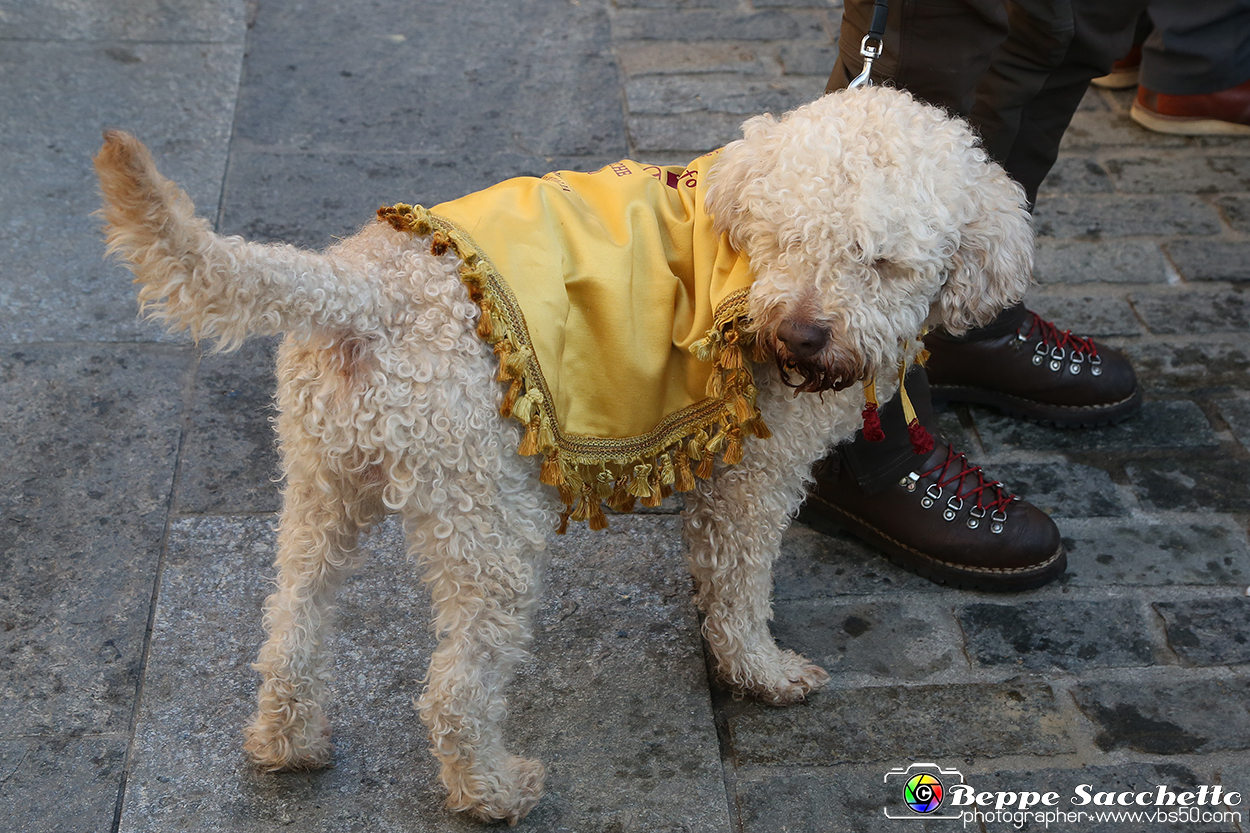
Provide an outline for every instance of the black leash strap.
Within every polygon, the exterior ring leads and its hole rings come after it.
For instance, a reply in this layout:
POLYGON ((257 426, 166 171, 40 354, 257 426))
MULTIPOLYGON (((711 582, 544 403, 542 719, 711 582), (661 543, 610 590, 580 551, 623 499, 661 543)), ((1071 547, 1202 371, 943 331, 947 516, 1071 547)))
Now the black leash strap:
POLYGON ((875 0, 872 17, 868 32, 861 41, 860 53, 864 60, 861 72, 849 83, 848 88, 855 88, 871 84, 871 70, 873 62, 883 53, 883 43, 888 14, 888 0, 875 0))

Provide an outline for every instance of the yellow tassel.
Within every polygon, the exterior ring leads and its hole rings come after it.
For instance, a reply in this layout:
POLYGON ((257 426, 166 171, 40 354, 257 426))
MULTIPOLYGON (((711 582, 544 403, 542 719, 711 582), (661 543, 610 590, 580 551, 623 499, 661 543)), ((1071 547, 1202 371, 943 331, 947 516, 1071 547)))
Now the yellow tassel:
POLYGON ((724 395, 724 380, 722 374, 719 370, 714 370, 708 378, 705 389, 706 395, 711 398, 718 399, 724 395))
POLYGON ((738 370, 744 367, 741 349, 736 345, 728 345, 722 350, 719 362, 720 366, 728 370, 738 370))
POLYGON ((608 500, 608 506, 619 513, 626 514, 632 513, 634 510, 636 499, 625 491, 618 488, 608 500))
POLYGON ((511 415, 514 407, 521 392, 522 384, 521 380, 517 379, 510 384, 500 407, 500 414, 505 417, 511 415))
POLYGON ((478 336, 489 343, 493 341, 494 331, 494 323, 490 312, 485 302, 482 303, 480 319, 477 328, 477 332, 478 336))
POLYGON ((557 456, 554 453, 543 460, 540 471, 540 481, 546 485, 559 486, 565 482, 561 467, 557 456))
POLYGON ((760 415, 758 409, 756 411, 757 417, 749 423, 749 426, 756 437, 763 440, 770 439, 773 435, 760 415))
POLYGON ((687 454, 691 460, 698 461, 702 459, 708 438, 705 430, 701 428, 696 431, 687 444, 687 454))
POLYGON ((565 475, 560 483, 555 484, 561 501, 568 506, 574 502, 576 493, 567 481, 567 476, 565 475))
POLYGON ((568 526, 570 518, 570 513, 567 508, 559 514, 560 520, 556 531, 558 535, 563 535, 567 533, 568 526))
POLYGON ((501 382, 508 381, 514 377, 507 372, 506 361, 512 350, 511 344, 507 339, 502 339, 494 344, 494 352, 499 362, 499 366, 495 380, 501 382))
POLYGON ((596 474, 593 486, 595 494, 601 499, 606 499, 613 493, 614 489, 613 476, 605 467, 601 467, 596 474))
POLYGON ((705 447, 708 456, 712 456, 721 452, 728 438, 726 430, 722 429, 708 441, 705 447))
POLYGON ((652 471, 648 485, 650 490, 650 494, 641 498, 640 502, 645 506, 649 508, 654 508, 659 506, 663 499, 663 488, 659 481, 660 475, 658 469, 652 471))
POLYGON ((676 480, 676 472, 672 458, 669 453, 663 452, 658 459, 660 469, 659 482, 663 485, 672 485, 676 480))
POLYGON ((504 363, 509 373, 515 376, 519 376, 523 374, 533 355, 532 351, 527 347, 523 347, 507 355, 504 363))
POLYGON ((538 432, 538 424, 540 421, 540 417, 536 416, 527 425, 524 437, 518 448, 518 453, 524 456, 531 456, 538 453, 539 447, 537 438, 538 432))
POLYGON ((431 253, 435 256, 441 256, 447 252, 451 242, 447 234, 441 231, 436 231, 431 237, 431 253))
POLYGON ((648 498, 651 494, 651 490, 648 481, 648 476, 652 467, 646 464, 635 465, 633 472, 633 477, 627 487, 627 491, 630 495, 641 498, 648 498))
POLYGON ((898 372, 899 388, 898 390, 904 414, 906 424, 910 424, 917 419, 917 415, 904 387, 904 377, 906 373, 906 364, 900 361, 898 372))
POLYGON ((708 454, 701 461, 695 472, 698 478, 706 480, 712 476, 714 461, 712 455, 708 454))
POLYGON ((529 424, 538 412, 540 394, 535 390, 531 388, 525 395, 518 398, 511 411, 511 416, 524 424, 529 424))
POLYGON ((593 499, 587 496, 579 499, 576 506, 570 516, 573 521, 581 522, 587 520, 590 516, 590 504, 593 499))
POLYGON ((740 431, 735 428, 729 432, 729 438, 722 459, 728 465, 734 465, 742 461, 744 453, 740 431))
POLYGON ((688 455, 679 450, 674 452, 675 464, 675 485, 678 491, 684 492, 693 489, 695 484, 688 455))
POLYGON ((595 531, 600 531, 608 528, 608 522, 602 507, 598 500, 594 500, 591 506, 589 515, 588 524, 590 530, 595 531))
POLYGON ((719 331, 713 330, 707 333, 703 338, 691 344, 690 351, 693 357, 702 362, 711 362, 713 359, 721 338, 719 331))
POLYGON ((745 423, 754 418, 755 414, 755 410, 751 403, 743 395, 739 395, 734 398, 733 404, 736 421, 740 424, 745 423))
POLYGON ((548 420, 541 420, 538 435, 538 448, 546 454, 557 447, 554 434, 553 428, 548 420))

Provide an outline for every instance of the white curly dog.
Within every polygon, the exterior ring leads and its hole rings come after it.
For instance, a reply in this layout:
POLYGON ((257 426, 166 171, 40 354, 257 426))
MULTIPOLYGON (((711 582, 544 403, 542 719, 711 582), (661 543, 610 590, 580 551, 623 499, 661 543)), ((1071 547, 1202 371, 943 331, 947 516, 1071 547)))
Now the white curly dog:
MULTIPOLYGON (((130 262, 145 308, 173 325, 232 350, 250 335, 286 333, 278 358, 277 423, 285 481, 277 557, 278 589, 266 601, 258 710, 246 732, 246 750, 258 765, 274 770, 324 766, 333 752, 323 711, 329 673, 323 638, 334 592, 362 558, 355 541, 389 511, 398 513, 435 605, 433 625, 440 637, 418 705, 452 808, 482 820, 518 821, 539 801, 545 772, 540 762, 510 754, 501 740, 506 686, 530 639, 547 537, 557 525, 558 503, 533 458, 518 455, 522 426, 502 415, 498 360, 476 330, 479 309, 462 280, 455 252, 431 251, 431 239, 377 222, 320 253, 217 236, 180 189, 158 173, 147 150, 128 134, 109 131, 95 162, 103 191, 109 248, 130 262)), ((747 327, 775 361, 756 366, 757 404, 774 437, 746 441, 741 462, 717 467, 687 494, 684 535, 705 635, 722 679, 734 689, 779 705, 798 702, 828 679, 822 668, 774 643, 770 634, 772 571, 783 531, 801 504, 812 464, 860 427, 865 395, 853 382, 880 377, 882 399, 895 393, 898 363, 914 358, 922 328, 941 326, 954 333, 985 323, 1024 295, 1031 272, 1032 234, 1023 193, 985 154, 967 125, 899 91, 879 87, 833 93, 777 119, 765 114, 744 123, 744 138, 726 146, 712 170, 706 210, 753 270, 747 327)))

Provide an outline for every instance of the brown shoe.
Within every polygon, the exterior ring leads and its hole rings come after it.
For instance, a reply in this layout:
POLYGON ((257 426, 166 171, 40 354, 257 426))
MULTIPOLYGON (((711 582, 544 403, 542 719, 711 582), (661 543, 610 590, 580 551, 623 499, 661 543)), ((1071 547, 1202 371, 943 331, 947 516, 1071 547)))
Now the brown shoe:
POLYGON ((988 405, 1015 416, 1059 427, 1090 427, 1116 423, 1136 413, 1141 407, 1141 394, 1132 365, 1120 351, 1098 345, 1090 338, 1075 336, 1025 309, 1023 319, 1016 330, 976 340, 956 341, 932 333, 924 339, 930 356, 926 364, 933 400, 967 402, 988 405))
POLYGON ((1106 75, 1092 80, 1091 85, 1107 89, 1126 89, 1136 86, 1139 80, 1142 57, 1142 51, 1140 43, 1134 45, 1128 54, 1123 58, 1114 62, 1110 72, 1106 75))
POLYGON ((1166 95, 1139 86, 1137 96, 1130 109, 1130 118, 1149 130, 1162 133, 1193 136, 1208 135, 1250 135, 1250 80, 1235 87, 1214 93, 1197 95, 1166 95))
POLYGON ((813 471, 816 478, 798 518, 818 530, 832 526, 848 531, 883 551, 891 561, 932 581, 957 588, 996 591, 1019 591, 1039 587, 1061 575, 1067 566, 1058 528, 1043 511, 1005 491, 1001 483, 989 480, 961 454, 939 439, 933 452, 896 484, 874 494, 865 494, 835 451, 813 471))

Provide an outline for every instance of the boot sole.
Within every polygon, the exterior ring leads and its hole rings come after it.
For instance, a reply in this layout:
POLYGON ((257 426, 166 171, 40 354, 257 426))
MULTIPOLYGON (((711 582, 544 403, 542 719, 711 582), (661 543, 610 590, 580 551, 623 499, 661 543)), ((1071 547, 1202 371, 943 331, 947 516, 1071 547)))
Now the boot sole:
POLYGON ((934 558, 892 538, 863 519, 836 506, 810 493, 806 501, 819 503, 828 515, 806 512, 806 505, 801 509, 796 519, 819 531, 828 533, 831 528, 845 531, 876 547, 894 564, 936 583, 958 589, 997 592, 1016 592, 1038 588, 1051 582, 1066 570, 1066 554, 1062 545, 1044 562, 1024 568, 986 568, 955 564, 934 558))
POLYGON ((1124 421, 1138 412, 1143 401, 1140 388, 1135 389, 1131 395, 1120 401, 1099 406, 1071 406, 1046 404, 993 391, 970 387, 930 384, 931 398, 937 404, 952 402, 972 403, 993 407, 1009 415, 1046 425, 1062 428, 1090 428, 1111 425, 1124 421))
POLYGON ((1130 109, 1130 119, 1149 130, 1166 134, 1192 136, 1219 135, 1250 135, 1250 126, 1233 122, 1195 117, 1170 116, 1153 112, 1134 102, 1130 109))

